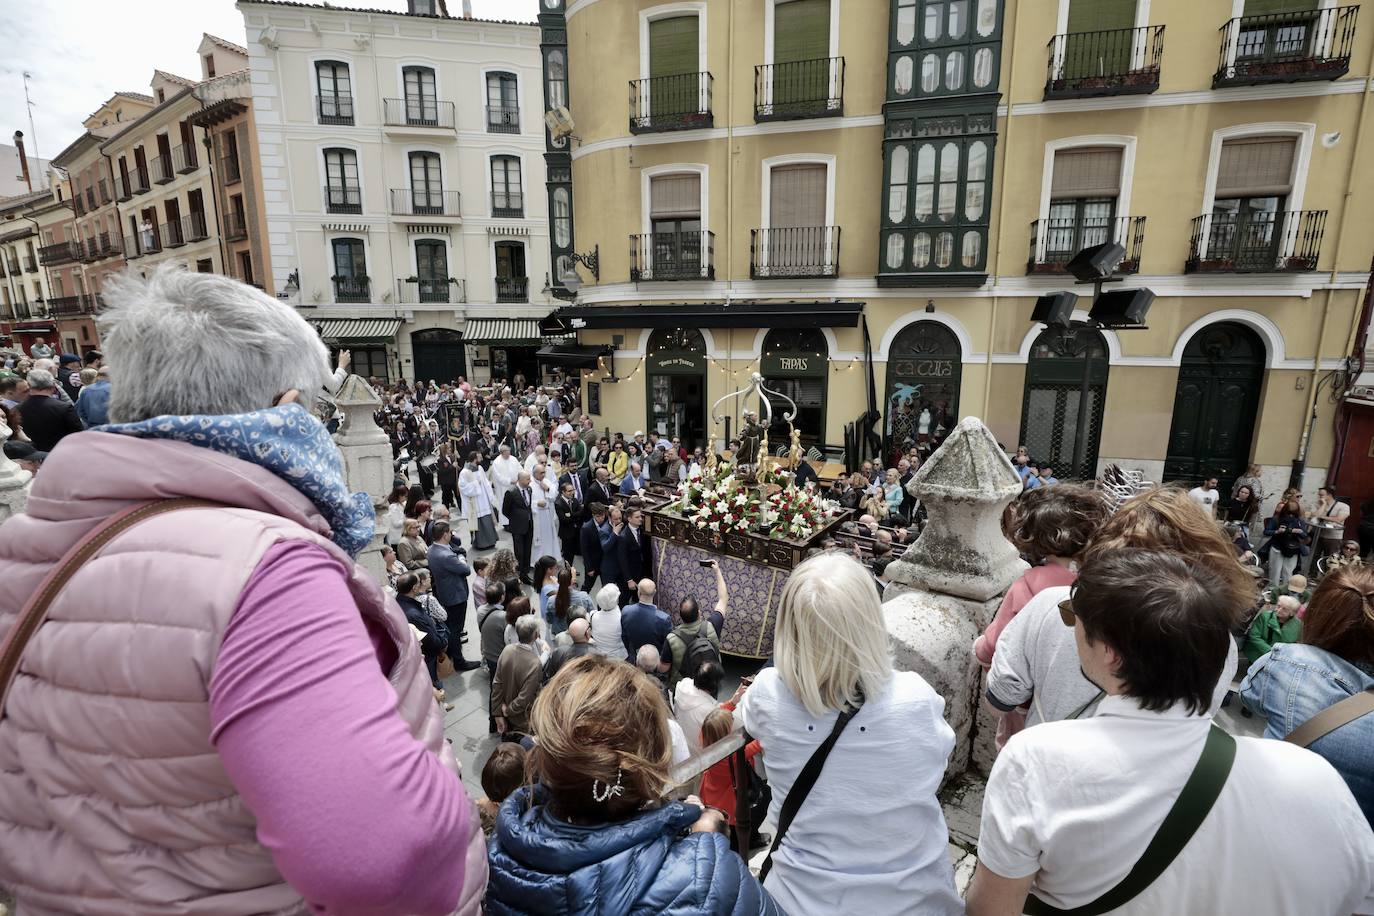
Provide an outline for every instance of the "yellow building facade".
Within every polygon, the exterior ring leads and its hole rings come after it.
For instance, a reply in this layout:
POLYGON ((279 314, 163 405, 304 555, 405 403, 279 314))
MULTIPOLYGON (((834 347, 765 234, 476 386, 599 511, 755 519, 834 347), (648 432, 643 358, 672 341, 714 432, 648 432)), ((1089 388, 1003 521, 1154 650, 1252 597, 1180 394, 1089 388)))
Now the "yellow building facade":
MULTIPOLYGON (((839 447, 873 404, 889 456, 899 442, 937 436, 961 416, 980 416, 1008 448, 1024 442, 1063 477, 1093 475, 1107 462, 1142 468, 1152 480, 1233 478, 1257 462, 1272 493, 1286 485, 1294 459, 1306 458, 1305 492, 1322 482, 1332 449, 1331 404, 1323 379, 1350 353, 1374 246, 1369 175, 1374 23, 1359 22, 1359 3, 1337 6, 1316 0, 1240 0, 1204 4, 1164 0, 693 0, 541 0, 548 109, 566 100, 564 136, 548 135, 555 276, 566 277, 595 250, 597 273, 582 270, 573 302, 551 315, 546 330, 576 331, 579 344, 610 349, 584 377, 584 399, 601 426, 626 432, 653 427, 692 440, 726 435, 710 406, 758 372, 802 405, 800 424, 812 443, 839 447), (1078 249, 1115 240, 1126 250, 1110 290, 1147 289, 1156 294, 1143 326, 1115 330, 1085 325, 1094 295, 1063 269, 1078 249), (1062 289, 1080 294, 1071 331, 1031 322, 1038 298, 1062 289), (570 197, 555 198, 558 156, 571 163, 570 197), (561 256, 559 219, 571 224, 561 256)), ((748 403, 721 405, 734 431, 748 403)))

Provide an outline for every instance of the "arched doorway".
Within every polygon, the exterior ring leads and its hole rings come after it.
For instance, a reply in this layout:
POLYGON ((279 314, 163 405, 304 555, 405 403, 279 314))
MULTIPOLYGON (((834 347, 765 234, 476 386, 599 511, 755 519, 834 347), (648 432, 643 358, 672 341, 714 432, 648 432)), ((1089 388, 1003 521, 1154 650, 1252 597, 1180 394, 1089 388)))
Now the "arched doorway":
POLYGON ((449 329, 433 328, 411 332, 413 355, 414 376, 416 380, 437 381, 441 384, 455 382, 461 376, 467 376, 465 350, 461 333, 449 329))
POLYGON ((1095 476, 1109 368, 1109 355, 1105 338, 1095 329, 1084 327, 1047 328, 1038 335, 1030 351, 1026 373, 1020 443, 1027 445, 1032 459, 1051 463, 1060 478, 1090 479, 1095 476))
POLYGON ((690 449, 705 443, 706 348, 701 333, 695 329, 662 329, 654 332, 650 339, 646 356, 648 395, 648 428, 656 433, 680 437, 684 446, 690 449))
POLYGON ((1202 327, 1186 344, 1180 367, 1165 466, 1165 479, 1194 482, 1215 476, 1226 489, 1247 467, 1267 356, 1264 343, 1255 331, 1237 322, 1223 322, 1202 327))
MULTIPOLYGON (((825 415, 829 348, 823 333, 815 328, 773 329, 766 336, 761 357, 761 372, 768 388, 781 393, 792 399, 798 410, 793 424, 799 432, 804 446, 817 446, 825 443, 825 415)), ((789 442, 789 430, 783 415, 788 409, 786 401, 771 397, 773 421, 769 431, 770 441, 776 446, 786 447, 789 442)))
POLYGON ((885 453, 889 468, 913 444, 940 442, 957 421, 963 355, 959 341, 951 330, 939 322, 923 320, 907 326, 898 333, 889 349, 884 414, 885 453))

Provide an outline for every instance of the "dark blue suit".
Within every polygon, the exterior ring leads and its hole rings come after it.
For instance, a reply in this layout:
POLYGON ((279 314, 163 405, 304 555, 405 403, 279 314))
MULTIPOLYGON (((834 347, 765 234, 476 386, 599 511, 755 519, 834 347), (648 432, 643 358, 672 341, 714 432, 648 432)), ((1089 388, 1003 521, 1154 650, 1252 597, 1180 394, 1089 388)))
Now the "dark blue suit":
POLYGON ((601 555, 600 566, 600 578, 603 583, 615 583, 621 591, 622 607, 627 593, 627 587, 621 572, 619 558, 617 538, 608 519, 608 521, 597 527, 597 538, 601 555))

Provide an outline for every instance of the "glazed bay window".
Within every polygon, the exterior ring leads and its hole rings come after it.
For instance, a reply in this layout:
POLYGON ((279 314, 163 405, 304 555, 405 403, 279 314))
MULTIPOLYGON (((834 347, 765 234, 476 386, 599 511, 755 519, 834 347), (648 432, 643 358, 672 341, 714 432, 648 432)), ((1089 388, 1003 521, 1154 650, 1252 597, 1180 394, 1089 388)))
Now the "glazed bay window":
MULTIPOLYGON (((949 277, 961 274, 970 282, 980 284, 986 262, 989 213, 989 192, 994 138, 991 134, 991 115, 973 115, 917 120, 913 137, 887 140, 885 174, 886 189, 878 282, 885 285, 924 285, 916 276, 922 274, 949 277), (979 133, 971 137, 954 132, 966 130, 979 133)), ((911 122, 889 122, 888 134, 908 132, 911 122)))
POLYGON ((894 0, 895 27, 892 31, 888 99, 991 93, 996 91, 1000 35, 999 0, 894 0))
POLYGON ((520 132, 518 97, 518 83, 515 74, 506 72, 488 73, 486 81, 487 99, 486 105, 487 121, 487 132, 516 134, 520 132))
POLYGON ((359 238, 336 238, 331 243, 334 265, 334 274, 332 278, 334 286, 336 303, 365 303, 370 301, 364 242, 359 238))
POLYGON ((324 150, 324 157, 327 182, 324 189, 325 209, 327 213, 346 213, 357 214, 362 212, 357 154, 351 149, 336 149, 324 150))
POLYGON ((343 125, 352 125, 354 121, 353 101, 349 69, 346 63, 335 61, 319 61, 316 65, 318 120, 320 124, 343 125))

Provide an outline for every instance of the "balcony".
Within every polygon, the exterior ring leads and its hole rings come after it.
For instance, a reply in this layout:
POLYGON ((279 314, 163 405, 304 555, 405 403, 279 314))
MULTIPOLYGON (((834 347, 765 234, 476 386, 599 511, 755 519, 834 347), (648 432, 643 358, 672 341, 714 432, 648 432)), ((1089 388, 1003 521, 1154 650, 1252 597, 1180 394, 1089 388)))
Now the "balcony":
POLYGON ((169 183, 175 179, 176 175, 173 169, 171 154, 155 156, 149 163, 149 170, 153 182, 160 185, 169 183))
POLYGON ((99 203, 102 205, 110 204, 112 200, 110 180, 106 178, 100 178, 97 184, 99 203))
POLYGON ((1061 274, 1066 272, 1066 264, 1083 248, 1111 241, 1121 244, 1127 252, 1115 272, 1121 274, 1138 273, 1144 232, 1145 217, 1121 216, 1105 220, 1057 218, 1032 221, 1031 225, 1030 248, 1027 265, 1027 274, 1061 274))
POLYGON ((225 240, 230 241, 240 241, 247 238, 246 218, 243 211, 230 211, 225 214, 225 240))
POLYGON ((220 158, 220 171, 222 183, 226 186, 240 182, 241 178, 240 164, 238 156, 234 153, 220 158))
POLYGON ((1100 96, 1146 94, 1155 92, 1159 87, 1164 25, 1055 35, 1049 43, 1049 59, 1044 98, 1048 100, 1100 96))
POLYGON ((630 111, 630 131, 634 134, 708 128, 713 125, 712 104, 713 77, 709 72, 700 72, 658 77, 630 81, 629 101, 630 111))
POLYGON ((332 280, 334 284, 336 303, 366 303, 370 301, 370 280, 366 277, 351 278, 335 276, 332 280))
POLYGON ((493 191, 491 195, 491 217, 496 218, 524 218, 523 192, 493 191))
POLYGON ((92 301, 90 296, 86 295, 51 297, 47 302, 47 310, 50 315, 59 316, 71 316, 84 314, 92 311, 92 301))
POLYGON ((141 168, 135 168, 129 172, 128 177, 129 188, 131 195, 136 195, 148 192, 150 188, 147 169, 141 168))
POLYGON ((707 231, 688 232, 664 232, 634 235, 630 236, 631 276, 633 282, 650 281, 714 280, 714 233, 707 231))
POLYGON ((118 202, 126 202, 132 198, 133 194, 133 184, 132 177, 126 174, 122 176, 116 184, 118 202))
POLYGON ((208 238, 207 224, 205 214, 200 212, 192 212, 180 218, 182 236, 187 243, 199 242, 208 238))
POLYGON ((107 232, 102 232, 99 236, 88 239, 85 244, 82 260, 87 263, 102 260, 108 257, 119 255, 124 247, 122 242, 118 235, 112 236, 107 232))
POLYGON ((1269 211, 1209 214, 1192 219, 1189 257, 1185 265, 1185 272, 1303 272, 1316 270, 1328 211, 1269 211))
POLYGON ((403 216, 439 216, 456 217, 460 216, 461 194, 457 191, 397 188, 390 191, 390 211, 392 215, 403 216))
POLYGON ((325 95, 317 98, 317 107, 318 123, 322 125, 352 125, 354 121, 354 111, 352 95, 325 95))
POLYGON ((838 274, 840 227, 836 226, 794 227, 751 230, 751 247, 750 278, 758 279, 835 278, 838 274))
POLYGON ((185 240, 182 230, 182 225, 180 219, 178 219, 161 224, 160 236, 167 248, 176 248, 181 247, 185 244, 185 240))
POLYGON ((844 57, 824 58, 755 66, 755 122, 842 116, 845 61, 844 57))
POLYGON ((1213 79, 1213 88, 1318 80, 1333 80, 1348 72, 1358 9, 1354 6, 1247 16, 1230 20, 1222 27, 1219 65, 1213 79))
POLYGON ((515 106, 499 106, 487 105, 486 110, 486 129, 488 133, 495 133, 516 134, 520 133, 520 126, 519 109, 515 106))
POLYGON ((174 148, 172 154, 173 166, 177 174, 187 174, 197 170, 199 163, 196 149, 193 143, 184 143, 174 148))
POLYGON ((495 299, 497 303, 521 303, 528 302, 528 277, 503 277, 497 276, 495 280, 495 299))
POLYGON ((35 255, 25 255, 22 259, 23 269, 25 273, 36 272, 38 269, 38 263, 35 255))
POLYGON ((454 278, 413 278, 398 281, 398 301, 403 304, 431 303, 446 304, 457 304, 466 302, 465 285, 463 280, 454 278))
POLYGON ((336 186, 326 185, 323 189, 323 194, 326 212, 340 214, 362 214, 361 195, 361 188, 356 186, 336 186))
POLYGON ((45 266, 56 266, 73 262, 79 260, 81 253, 81 246, 78 242, 66 241, 40 247, 38 254, 40 262, 45 266))
POLYGON ((456 124, 455 103, 423 98, 408 98, 406 99, 384 99, 384 125, 391 128, 406 127, 430 128, 453 130, 456 124))

